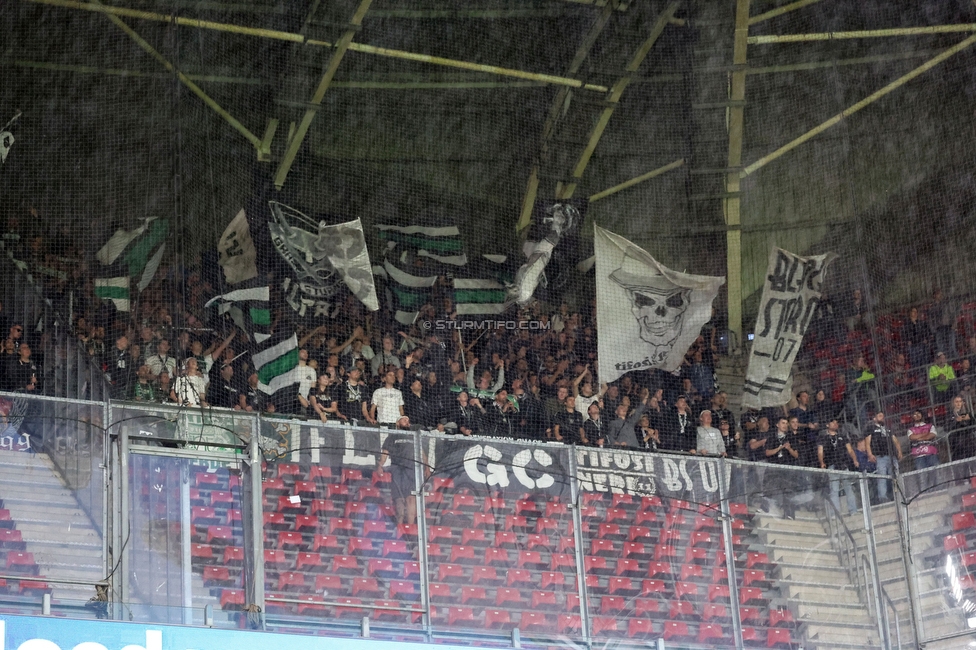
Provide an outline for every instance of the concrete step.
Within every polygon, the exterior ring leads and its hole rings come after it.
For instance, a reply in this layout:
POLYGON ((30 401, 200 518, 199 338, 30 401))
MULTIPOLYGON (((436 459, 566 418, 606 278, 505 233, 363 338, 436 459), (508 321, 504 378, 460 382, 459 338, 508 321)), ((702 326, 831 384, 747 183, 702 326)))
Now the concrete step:
POLYGON ((881 648, 877 628, 871 624, 859 625, 838 623, 830 624, 812 624, 807 624, 806 637, 817 646, 818 650, 829 648, 881 648))
POLYGON ((835 585, 841 588, 849 586, 850 582, 847 571, 840 568, 833 569, 812 567, 795 566, 781 567, 781 580, 786 583, 796 584, 829 585, 835 585))
POLYGON ((862 608, 866 615, 866 609, 862 603, 858 594, 851 584, 839 589, 837 585, 820 583, 798 584, 785 583, 786 593, 790 599, 799 602, 801 607, 808 606, 819 608, 823 606, 836 607, 843 604, 846 608, 850 608, 852 614, 862 608))

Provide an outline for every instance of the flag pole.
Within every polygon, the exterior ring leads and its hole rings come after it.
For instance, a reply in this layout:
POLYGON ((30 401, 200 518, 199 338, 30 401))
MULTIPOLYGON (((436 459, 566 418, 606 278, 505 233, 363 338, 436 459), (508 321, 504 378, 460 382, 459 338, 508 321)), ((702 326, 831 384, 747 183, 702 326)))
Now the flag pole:
POLYGON ((466 376, 467 372, 465 350, 460 330, 456 329, 457 334, 459 341, 459 351, 461 358, 464 370, 466 376))

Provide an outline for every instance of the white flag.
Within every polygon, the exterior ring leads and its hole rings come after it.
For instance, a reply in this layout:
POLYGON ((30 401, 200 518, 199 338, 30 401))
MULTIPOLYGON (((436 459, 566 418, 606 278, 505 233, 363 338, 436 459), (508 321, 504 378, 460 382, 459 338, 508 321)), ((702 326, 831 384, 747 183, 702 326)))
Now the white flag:
POLYGON ((8 131, 0 131, 0 164, 4 163, 11 148, 15 140, 13 135, 8 131))
POLYGON ((669 372, 678 368, 686 352, 698 336, 702 327, 711 318, 711 306, 720 286, 725 282, 724 277, 699 276, 676 272, 660 264, 648 253, 626 239, 595 225, 595 251, 599 376, 601 382, 611 382, 630 371, 659 368, 669 372))
POLYGON ((742 404, 745 408, 761 408, 786 404, 791 398, 793 389, 792 366, 802 344, 803 337, 820 302, 824 277, 828 265, 837 256, 832 253, 808 257, 802 257, 775 247, 770 252, 768 270, 759 311, 743 389, 742 404))
POLYGON ((227 284, 235 284, 257 277, 256 256, 256 250, 251 237, 245 212, 242 208, 224 231, 218 243, 218 263, 223 269, 227 284))

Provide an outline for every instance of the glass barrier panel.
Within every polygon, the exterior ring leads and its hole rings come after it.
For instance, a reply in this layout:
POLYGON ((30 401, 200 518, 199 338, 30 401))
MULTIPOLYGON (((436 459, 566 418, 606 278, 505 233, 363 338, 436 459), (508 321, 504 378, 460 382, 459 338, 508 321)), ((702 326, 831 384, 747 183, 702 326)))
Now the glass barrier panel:
POLYGON ((432 623, 434 630, 449 633, 463 631, 506 635, 517 626, 523 638, 541 637, 579 640, 581 633, 580 590, 577 581, 577 533, 574 522, 571 448, 561 445, 435 434, 422 434, 423 451, 431 470, 423 491, 428 556, 432 623))
POLYGON ((405 522, 405 507, 415 502, 414 455, 414 433, 406 432, 396 435, 397 445, 385 430, 335 426, 318 421, 275 420, 261 417, 261 435, 266 455, 262 484, 266 610, 269 625, 303 624, 335 627, 334 632, 359 633, 359 621, 366 616, 376 628, 420 629, 422 620, 417 526, 405 522), (396 467, 376 470, 383 449, 394 449, 387 454, 396 467))
POLYGON ((105 579, 102 536, 104 521, 103 491, 101 405, 77 404, 33 398, 20 394, 4 394, 0 399, 0 461, 3 469, 0 482, 0 598, 4 602, 32 602, 47 592, 55 601, 91 598, 95 594, 94 583, 105 579))
POLYGON ((732 565, 744 642, 772 647, 782 643, 805 645, 837 644, 876 648, 881 646, 873 599, 872 569, 864 550, 860 495, 861 473, 818 470, 767 463, 731 461, 729 501, 733 525, 733 552, 732 565))
POLYGON ((591 637, 600 643, 623 639, 647 643, 662 637, 666 643, 718 645, 733 645, 728 581, 723 546, 718 460, 684 455, 652 454, 638 451, 608 450, 578 447, 575 451, 580 490, 579 509, 582 525, 582 547, 591 637))
POLYGON ((128 581, 129 604, 127 614, 146 622, 190 624, 184 617, 191 608, 213 607, 216 620, 237 626, 247 602, 243 574, 246 554, 242 516, 240 470, 236 460, 208 461, 141 454, 134 448, 130 458, 130 530, 126 533, 131 571, 128 581))
POLYGON ((930 646, 929 642, 976 628, 976 533, 976 486, 972 478, 976 473, 976 460, 969 459, 948 463, 902 475, 901 480, 904 487, 904 506, 909 534, 908 547, 913 550, 909 559, 916 578, 916 592, 920 606, 921 621, 920 640, 928 647, 949 648, 965 645, 965 640, 957 638, 930 646))

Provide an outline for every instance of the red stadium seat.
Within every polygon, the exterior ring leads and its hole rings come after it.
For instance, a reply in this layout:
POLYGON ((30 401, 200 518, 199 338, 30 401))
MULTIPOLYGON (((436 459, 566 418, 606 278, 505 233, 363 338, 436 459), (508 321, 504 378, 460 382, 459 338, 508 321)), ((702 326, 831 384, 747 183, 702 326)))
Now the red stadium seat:
POLYGON ((414 557, 413 553, 404 541, 396 540, 385 540, 382 544, 381 555, 388 558, 407 559, 414 557))
POLYGON ((209 544, 232 544, 234 537, 232 528, 224 526, 210 526, 207 528, 206 541, 209 544))
POLYGON ((298 552, 297 556, 296 565, 296 569, 302 571, 312 571, 312 572, 324 569, 321 556, 319 553, 298 552))
POLYGON ((545 506, 544 517, 547 518, 551 518, 557 516, 565 516, 569 513, 567 504, 553 501, 547 501, 545 506))
POLYGON ((195 525, 212 525, 222 523, 222 517, 218 516, 214 508, 210 507, 192 506, 191 509, 191 523, 195 525))
POLYGON ((391 560, 383 558, 374 558, 367 561, 367 573, 371 576, 387 578, 397 575, 397 570, 395 569, 391 560))
POLYGON ((626 508, 636 506, 635 501, 632 495, 626 494, 614 493, 611 497, 611 508, 626 508))
POLYGON ((462 562, 473 563, 477 561, 474 547, 470 546, 452 545, 450 553, 450 557, 449 561, 452 563, 462 562))
POLYGON ((781 628, 771 628, 767 630, 767 637, 766 646, 767 648, 784 646, 788 647, 792 647, 792 638, 789 630, 781 628))
POLYGON ((763 598, 762 589, 748 587, 740 590, 739 595, 740 604, 744 605, 753 604, 760 604, 765 605, 766 599, 763 598))
POLYGON ((596 616, 591 618, 591 631, 594 636, 597 636, 607 632, 614 632, 618 631, 618 626, 616 618, 596 616))
POLYGON ((758 568, 763 569, 771 567, 767 553, 751 552, 747 553, 746 568, 749 569, 758 568))
POLYGON ((672 569, 670 564, 666 562, 650 562, 648 569, 648 578, 655 578, 662 577, 668 579, 673 577, 672 569))
POLYGON ((708 552, 706 548, 689 546, 685 549, 684 562, 687 564, 704 564, 707 560, 708 552))
POLYGON ((962 512, 952 515, 952 530, 955 531, 965 530, 976 527, 976 516, 973 512, 962 512))
POLYGON ((608 575, 612 574, 612 570, 609 568, 606 557, 588 555, 584 557, 584 569, 587 574, 600 575, 608 575))
POLYGON ((292 550, 304 547, 303 538, 301 534, 296 532, 291 532, 283 531, 278 534, 277 543, 277 548, 287 550, 292 550))
POLYGON ((499 497, 487 497, 484 499, 483 512, 494 512, 506 510, 506 505, 503 498, 499 497))
POLYGON ((333 557, 332 562, 332 572, 338 574, 357 575, 361 575, 361 569, 358 561, 356 557, 344 555, 338 555, 333 557))
POLYGON ((348 554, 350 555, 359 556, 370 555, 374 554, 374 548, 372 540, 365 538, 353 537, 348 540, 348 554))
POLYGON ((578 633, 581 629, 581 620, 579 615, 566 615, 565 614, 557 616, 557 632, 560 634, 569 634, 574 632, 578 633))
POLYGON ((384 498, 382 494, 378 488, 371 486, 360 487, 356 495, 356 501, 371 503, 383 502, 384 498))
POLYGON ((530 631, 543 631, 548 629, 552 626, 544 614, 536 612, 523 612, 518 626, 521 630, 530 631))
POLYGON ((501 548, 519 548, 520 544, 517 535, 512 532, 500 531, 495 533, 495 546, 501 548))
POLYGON ((386 522, 381 520, 367 520, 363 522, 363 536, 369 538, 388 538, 390 535, 386 522))
POLYGON ((340 533, 348 535, 353 535, 355 532, 355 526, 351 519, 345 518, 337 518, 339 517, 330 519, 328 531, 330 535, 333 534, 340 533))
POLYGON ((728 580, 728 571, 726 567, 722 566, 717 566, 713 568, 711 581, 714 584, 726 583, 728 580))
POLYGON ((459 565, 451 564, 438 564, 438 582, 462 582, 465 580, 463 568, 459 565))
POLYGON ((485 609, 485 628, 508 628, 512 627, 512 623, 510 613, 506 610, 501 610, 485 609))
POLYGON ((306 587, 305 584, 305 577, 303 573, 291 572, 282 572, 279 576, 277 589, 280 591, 304 591, 306 587))
POLYGON ((341 553, 344 548, 335 535, 328 535, 314 534, 311 550, 315 552, 325 551, 332 554, 341 553))
POLYGON ((549 568, 549 561, 544 561, 541 553, 537 551, 519 551, 517 557, 517 565, 519 568, 540 569, 549 568))
POLYGON ((754 607, 740 607, 740 617, 743 623, 756 624, 762 624, 762 621, 759 609, 754 607))
POLYGON ((635 587, 631 578, 625 577, 616 577, 608 579, 608 594, 620 594, 629 596, 633 596, 640 592, 639 588, 635 587))
POLYGON ((747 570, 743 572, 742 585, 747 587, 755 584, 756 585, 762 587, 768 585, 764 571, 752 570, 747 570))
POLYGON ((626 602, 624 598, 612 596, 603 596, 600 601, 600 614, 612 616, 619 614, 625 610, 626 606, 626 602))
POLYGON ((671 544, 656 544, 654 551, 654 560, 658 561, 663 560, 678 559, 679 555, 678 546, 671 544))
POLYGON ((667 642, 673 639, 688 639, 692 637, 689 631, 687 623, 679 621, 668 621, 664 622, 663 637, 667 642))
POLYGON ((366 517, 369 513, 368 506, 365 502, 355 501, 351 501, 346 503, 344 510, 344 518, 355 518, 357 519, 366 517))
POLYGON ((331 468, 327 466, 313 465, 310 469, 309 478, 314 481, 318 481, 332 478, 331 468))
POLYGON ((222 560, 225 565, 232 566, 242 566, 244 563, 244 548, 229 546, 224 548, 223 556, 222 560))
POLYGON ((498 577, 496 568, 489 566, 473 567, 471 582, 473 584, 482 584, 497 585, 503 581, 498 577))
POLYGON ((473 512, 478 510, 479 508, 477 501, 474 495, 466 494, 453 494, 451 509, 463 512, 473 512))
POLYGON ((352 584, 352 593, 354 596, 361 595, 365 595, 373 597, 382 597, 383 591, 380 587, 378 580, 374 578, 354 578, 352 584))
POLYGON ((627 636, 632 638, 650 636, 654 635, 653 623, 651 621, 639 619, 630 619, 628 621, 627 636))
POLYGON ((507 549, 491 547, 484 549, 485 555, 485 565, 500 566, 504 567, 509 565, 509 555, 507 549))
POLYGON ((429 591, 432 599, 448 600, 452 600, 452 591, 450 585, 437 583, 431 583, 429 586, 429 591))
POLYGON ((323 593, 330 597, 344 591, 342 579, 338 576, 334 575, 316 575, 314 583, 314 592, 323 593))
POLYGON ((643 580, 642 582, 641 595, 645 596, 656 595, 663 595, 667 592, 665 582, 661 580, 643 580))
POLYGON ((533 591, 531 598, 531 609, 558 609, 558 606, 555 593, 550 591, 533 591))
POLYGON ((205 587, 218 586, 232 586, 234 581, 231 577, 227 567, 206 566, 203 569, 202 579, 205 587))
POLYGON ((448 610, 448 625, 451 626, 467 623, 474 623, 474 614, 472 608, 460 607, 450 607, 448 610))
POLYGON ((615 575, 633 577, 640 577, 645 572, 641 569, 641 565, 637 560, 625 559, 619 559, 617 563, 615 575))
POLYGON ((631 516, 627 511, 621 508, 609 508, 606 513, 605 520, 606 523, 613 523, 619 521, 625 523, 629 523, 631 516))
POLYGON ((539 587, 543 589, 555 586, 561 586, 565 584, 565 575, 561 572, 542 572, 540 578, 539 587))
POLYGON ((706 545, 712 544, 712 538, 710 532, 700 531, 693 531, 690 537, 690 542, 691 546, 706 545))
POLYGON ((294 530, 301 532, 313 532, 318 530, 319 522, 317 515, 298 515, 295 519, 295 523, 294 530))
POLYGON ((966 538, 963 534, 956 533, 945 537, 943 541, 943 547, 945 552, 949 552, 955 550, 966 550, 968 546, 966 538))
POLYGON ((207 562, 212 561, 215 557, 211 546, 203 544, 191 544, 191 563, 200 562, 207 562))
POLYGON ((474 528, 472 529, 466 529, 461 531, 461 544, 467 546, 485 546, 489 545, 489 541, 486 536, 484 529, 478 528, 474 528))
POLYGON ((540 548, 545 549, 550 549, 552 546, 551 541, 549 536, 544 534, 531 534, 526 537, 526 548, 529 550, 535 550, 540 548))
POLYGON ((709 586, 708 593, 708 601, 712 602, 716 600, 723 600, 728 601, 730 598, 730 589, 728 585, 724 584, 713 584, 709 586))
POLYGON ((573 555, 562 553, 554 553, 550 555, 550 564, 549 568, 553 571, 558 571, 565 568, 571 570, 575 569, 576 563, 575 558, 573 555))
POLYGON ((697 638, 697 642, 702 644, 709 643, 716 639, 721 640, 725 639, 722 626, 714 624, 703 624, 699 626, 697 638))
POLYGON ((343 468, 340 474, 340 483, 354 483, 363 481, 363 475, 362 470, 357 469, 343 468))
POLYGON ((716 620, 724 621, 730 618, 725 605, 710 603, 703 606, 702 621, 705 622, 716 620))
POLYGON ((465 586, 461 588, 461 604, 464 605, 470 604, 479 605, 485 605, 490 602, 484 587, 479 587, 465 586))
POLYGON ((199 488, 202 487, 212 487, 220 484, 219 478, 215 473, 203 472, 195 474, 195 487, 199 488))
POLYGON ((311 500, 316 497, 317 487, 314 481, 308 481, 300 480, 295 482, 294 489, 294 493, 303 498, 303 500, 311 500))
POLYGON ((701 565, 691 564, 681 565, 680 574, 680 581, 686 581, 692 578, 703 578, 703 573, 701 565))
POLYGON ((614 544, 612 541, 603 539, 595 539, 591 541, 590 555, 597 556, 614 556, 617 554, 614 548, 614 544))
POLYGON ((453 479, 448 477, 438 477, 436 476, 431 478, 431 486, 433 491, 445 489, 453 490, 455 486, 453 479))
POLYGON ((532 516, 537 517, 543 513, 537 505, 535 501, 531 499, 521 499, 516 501, 514 511, 516 515, 532 516))
POLYGON ((404 562, 402 566, 402 577, 406 579, 414 578, 419 579, 420 573, 420 567, 419 562, 414 562, 404 562))
POLYGON ((793 627, 795 624, 794 618, 790 609, 771 609, 769 612, 769 627, 793 627))
POLYGON ((654 538, 649 528, 635 525, 629 528, 628 537, 630 542, 650 543, 654 538))
POLYGON ((497 606, 505 606, 517 608, 524 607, 525 604, 522 600, 521 592, 515 589, 499 588, 496 592, 496 596, 494 604, 497 606))
POLYGON ((680 599, 696 599, 700 596, 698 584, 689 582, 675 582, 675 596, 680 599))
POLYGON ((312 499, 310 507, 310 513, 313 515, 322 515, 328 517, 333 516, 337 511, 332 501, 324 499, 312 499))
POLYGON ((524 532, 529 530, 529 526, 527 522, 527 518, 524 516, 510 516, 505 517, 504 529, 507 531, 519 531, 524 532))
POLYGON ((634 522, 636 525, 655 524, 658 520, 657 514, 652 510, 644 510, 637 512, 634 518, 634 522))
POLYGON ((622 546, 622 556, 627 559, 645 560, 652 556, 646 549, 644 544, 636 542, 624 542, 622 546))
POLYGON ((522 569, 510 569, 507 574, 506 585, 510 587, 517 586, 523 586, 532 587, 534 583, 533 577, 530 571, 522 569))
POLYGON ((389 584, 389 594, 391 598, 398 599, 404 597, 411 600, 415 598, 417 594, 415 586, 413 582, 398 580, 391 580, 389 584))
POLYGON ((473 527, 478 528, 494 528, 496 525, 496 520, 494 514, 490 512, 479 512, 472 515, 473 523, 473 527))
POLYGON ((443 526, 430 526, 428 530, 428 543, 451 543, 453 539, 453 534, 450 528, 443 526))
POLYGON ((226 589, 221 590, 220 601, 221 608, 225 610, 241 610, 245 605, 245 595, 242 590, 226 589))

